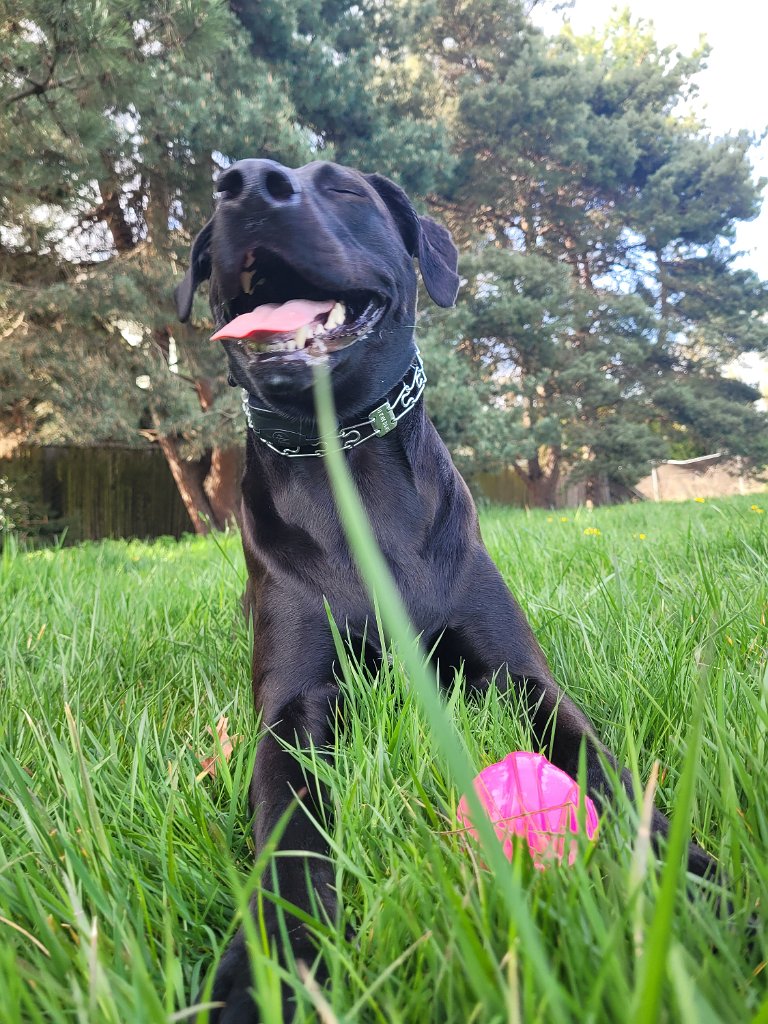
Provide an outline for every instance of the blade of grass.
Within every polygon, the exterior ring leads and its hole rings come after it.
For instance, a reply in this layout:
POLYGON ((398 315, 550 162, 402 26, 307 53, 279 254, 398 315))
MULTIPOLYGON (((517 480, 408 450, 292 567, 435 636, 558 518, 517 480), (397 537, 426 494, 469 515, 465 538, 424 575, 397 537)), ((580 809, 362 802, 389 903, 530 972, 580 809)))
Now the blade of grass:
MULTIPOLYGON (((689 839, 692 808, 702 740, 705 700, 709 675, 708 662, 700 663, 685 757, 675 801, 675 813, 671 821, 664 868, 653 919, 648 933, 635 991, 635 1007, 631 1018, 634 1024, 656 1024, 659 1017, 671 941, 674 910, 678 895, 678 884, 683 870, 683 862, 689 839)), ((711 646, 707 656, 713 656, 711 646)))

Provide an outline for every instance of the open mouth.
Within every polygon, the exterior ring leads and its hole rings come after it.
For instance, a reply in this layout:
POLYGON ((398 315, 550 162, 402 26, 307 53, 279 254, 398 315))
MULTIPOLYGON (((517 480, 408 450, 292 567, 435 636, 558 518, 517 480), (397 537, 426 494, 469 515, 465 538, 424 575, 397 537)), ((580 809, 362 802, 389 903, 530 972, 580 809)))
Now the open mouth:
POLYGON ((233 339, 250 355, 262 358, 272 356, 319 357, 346 347, 365 338, 383 315, 386 301, 377 293, 360 291, 332 293, 313 284, 275 254, 256 249, 245 253, 240 274, 240 293, 227 304, 226 315, 232 317, 212 335, 212 340, 233 339))

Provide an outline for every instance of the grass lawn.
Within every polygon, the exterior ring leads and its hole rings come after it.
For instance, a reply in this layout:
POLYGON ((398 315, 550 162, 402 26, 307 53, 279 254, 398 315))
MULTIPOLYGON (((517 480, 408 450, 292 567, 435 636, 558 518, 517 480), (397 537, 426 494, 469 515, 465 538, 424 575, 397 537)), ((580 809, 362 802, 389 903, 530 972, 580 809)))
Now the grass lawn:
MULTIPOLYGON (((693 834, 721 861, 732 879, 731 919, 720 918, 704 885, 689 902, 681 877, 669 930, 658 923, 660 876, 654 861, 634 857, 639 811, 626 800, 601 825, 598 842, 572 869, 532 870, 526 854, 510 865, 525 885, 525 909, 547 955, 543 969, 519 937, 519 922, 455 824, 457 794, 397 659, 375 679, 346 664, 341 682, 350 697, 334 764, 319 766, 330 785, 334 815, 329 821, 343 914, 336 927, 317 926, 332 982, 321 994, 297 980, 300 1019, 344 1022, 650 1022, 641 996, 649 965, 664 958, 664 997, 655 1021, 768 1023, 768 500, 767 496, 550 514, 490 509, 481 517, 486 544, 530 618, 558 679, 589 714, 608 745, 646 782, 656 759, 660 764, 657 804, 674 816, 697 693, 705 686, 704 719, 692 814, 693 834), (749 945, 746 921, 755 914, 758 934, 749 945)), ((0 1018, 4 1023, 146 1024, 183 1019, 224 947, 252 878, 247 787, 258 733, 249 686, 248 637, 238 609, 245 574, 237 535, 151 544, 120 542, 24 553, 7 544, 0 560, 0 1018), (227 714, 230 733, 245 736, 215 778, 201 777, 198 757, 216 752, 209 732, 227 714)), ((447 705, 479 768, 530 742, 523 728, 493 692, 480 706, 465 704, 457 686, 447 705)), ((280 969, 264 951, 255 957, 265 1022, 278 1020, 280 969)))

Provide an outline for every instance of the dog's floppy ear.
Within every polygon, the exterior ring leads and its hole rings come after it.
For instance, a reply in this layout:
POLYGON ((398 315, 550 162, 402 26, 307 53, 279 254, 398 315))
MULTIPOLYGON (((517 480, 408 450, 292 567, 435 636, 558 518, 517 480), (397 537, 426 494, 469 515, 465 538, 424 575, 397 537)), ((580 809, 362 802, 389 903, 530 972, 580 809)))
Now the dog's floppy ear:
POLYGON ((418 216, 405 192, 391 180, 379 174, 370 174, 365 177, 386 204, 396 223, 409 253, 418 258, 422 277, 429 295, 439 306, 448 307, 454 305, 459 285, 457 266, 458 254, 449 231, 427 216, 418 216))
POLYGON ((178 318, 183 323, 187 321, 190 315, 195 291, 202 282, 210 277, 211 269, 210 243, 211 239, 213 220, 209 220, 194 240, 191 251, 189 267, 182 281, 174 290, 174 295, 178 318))

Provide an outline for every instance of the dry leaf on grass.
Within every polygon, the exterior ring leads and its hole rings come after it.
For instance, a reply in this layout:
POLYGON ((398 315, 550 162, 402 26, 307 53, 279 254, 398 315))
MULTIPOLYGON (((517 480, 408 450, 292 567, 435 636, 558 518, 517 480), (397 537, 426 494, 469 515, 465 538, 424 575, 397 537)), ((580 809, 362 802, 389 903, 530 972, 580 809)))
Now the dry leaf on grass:
MULTIPOLYGON (((227 763, 230 759, 235 746, 242 738, 240 735, 228 736, 228 716, 221 716, 216 725, 216 732, 221 748, 221 756, 218 752, 211 757, 199 758, 202 770, 196 777, 197 783, 207 776, 216 777, 216 763, 222 755, 227 763)), ((213 731, 209 725, 207 731, 210 735, 214 735, 213 731)))

